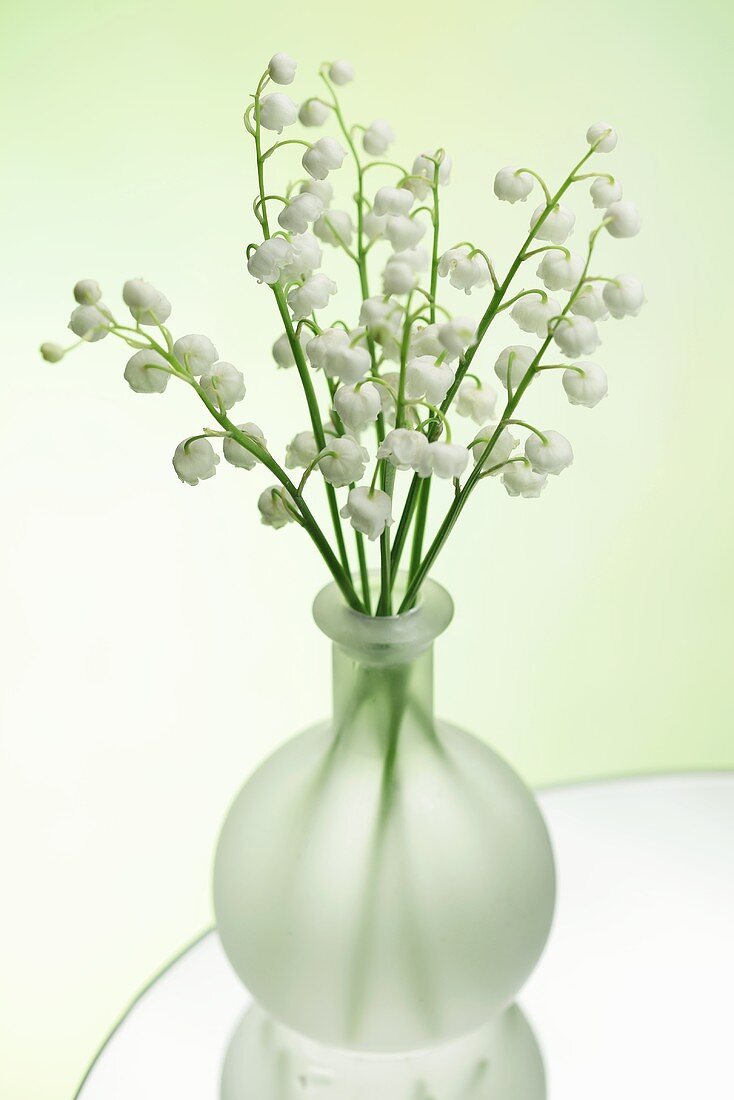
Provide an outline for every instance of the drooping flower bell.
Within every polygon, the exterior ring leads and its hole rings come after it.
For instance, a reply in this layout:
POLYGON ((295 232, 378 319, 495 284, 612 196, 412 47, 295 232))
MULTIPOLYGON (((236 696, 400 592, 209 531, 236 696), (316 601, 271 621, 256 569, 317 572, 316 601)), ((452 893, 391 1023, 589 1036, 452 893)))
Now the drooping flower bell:
POLYGON ((499 170, 494 181, 494 193, 498 199, 512 203, 519 201, 525 201, 532 191, 534 184, 534 179, 532 175, 509 165, 499 170))
POLYGON ((345 334, 346 341, 334 341, 327 347, 322 359, 323 371, 328 378, 338 378, 343 382, 350 384, 361 380, 370 369, 371 365, 371 357, 367 348, 358 343, 354 343, 352 334, 345 334))
POLYGON ((388 214, 394 216, 408 214, 414 202, 414 194, 406 187, 400 187, 382 186, 375 194, 373 206, 374 212, 379 215, 388 214))
POLYGON ((135 320, 141 325, 152 326, 164 324, 171 312, 171 304, 163 293, 144 280, 140 279, 133 279, 125 282, 122 293, 123 300, 128 307, 135 320))
POLYGON ((288 293, 287 300, 296 321, 309 317, 312 312, 326 307, 330 297, 336 293, 337 289, 336 283, 323 273, 317 273, 307 278, 303 285, 294 288, 288 293))
MULTIPOLYGON (((539 240, 546 240, 555 244, 563 244, 572 233, 575 223, 575 214, 568 208, 559 203, 552 208, 543 222, 536 230, 535 235, 539 240)), ((545 204, 541 204, 535 210, 531 218, 531 229, 535 229, 548 208, 545 204)))
POLYGON ((524 461, 514 461, 506 465, 501 473, 501 480, 508 494, 513 497, 538 498, 547 483, 548 474, 535 471, 528 460, 524 461))
POLYGON ((306 430, 296 434, 286 447, 285 462, 286 469, 306 468, 315 460, 320 450, 313 431, 306 430))
POLYGON ((477 424, 481 425, 494 415, 497 401, 497 393, 493 388, 485 383, 479 386, 473 378, 464 378, 458 388, 456 399, 456 410, 458 415, 469 418, 477 424))
POLYGON ((321 199, 324 209, 328 208, 333 200, 334 196, 334 190, 332 184, 326 179, 308 179, 301 182, 299 189, 299 193, 305 193, 314 195, 321 199))
MULTIPOLYGON (((405 186, 412 190, 418 199, 422 200, 426 198, 433 184, 435 169, 434 161, 429 158, 432 154, 425 153, 416 157, 413 163, 410 179, 406 181, 405 186)), ((438 184, 445 187, 450 181, 452 165, 452 158, 445 153, 438 169, 438 184)))
POLYGON ((258 282, 273 285, 278 282, 283 268, 293 260, 294 256, 291 244, 283 237, 278 236, 267 239, 254 250, 248 259, 247 263, 248 271, 258 282))
POLYGON ((346 156, 346 151, 336 139, 328 136, 324 136, 311 145, 303 155, 302 162, 304 168, 315 180, 325 180, 330 171, 339 169, 342 165, 346 156))
POLYGON ((93 305, 100 301, 102 296, 102 292, 98 282, 92 279, 84 279, 77 282, 73 289, 73 294, 76 302, 82 305, 93 305))
POLYGON ((645 295, 642 282, 635 275, 619 275, 613 281, 605 283, 603 291, 603 299, 613 317, 619 319, 628 316, 637 316, 645 301, 645 295))
POLYGON ((521 345, 511 345, 502 350, 495 363, 494 368, 495 373, 506 389, 508 385, 508 375, 512 389, 516 391, 534 360, 537 353, 532 347, 521 345))
POLYGON ((595 208, 600 209, 605 209, 622 198, 623 192, 622 186, 617 180, 613 181, 603 176, 595 179, 590 186, 590 194, 595 208))
POLYGON ((471 256, 471 249, 465 245, 447 250, 440 258, 438 268, 438 274, 442 277, 449 277, 450 284, 456 288, 462 290, 468 295, 473 289, 482 287, 490 283, 490 272, 484 257, 478 254, 471 256))
POLYGON ((395 139, 394 131, 388 122, 384 120, 375 120, 368 126, 363 135, 362 142, 364 150, 369 156, 382 156, 395 139))
POLYGON ((408 362, 406 366, 405 385, 405 394, 410 399, 419 399, 424 398, 431 404, 435 406, 442 402, 454 380, 454 371, 446 362, 438 363, 432 356, 420 356, 408 362))
MULTIPOLYGON (((296 366, 296 361, 288 334, 284 332, 274 343, 272 347, 273 358, 279 368, 284 369, 288 369, 296 366)), ((313 334, 310 329, 304 327, 299 334, 299 341, 304 350, 307 350, 308 345, 313 338, 313 334)))
POLYGON ((193 376, 198 377, 205 370, 216 362, 219 357, 217 349, 209 338, 203 335, 191 334, 177 339, 173 346, 173 355, 193 376))
POLYGON ((97 342, 105 337, 109 333, 111 323, 108 317, 99 310, 98 305, 79 305, 72 312, 68 327, 74 334, 89 343, 97 342))
POLYGON ((535 432, 529 436, 525 445, 525 454, 535 472, 555 475, 559 474, 573 463, 573 452, 570 442, 561 434, 553 430, 548 430, 543 433, 543 440, 535 432))
POLYGON ((318 462, 319 469, 327 482, 336 488, 342 487, 360 480, 364 474, 369 455, 366 449, 357 441, 349 436, 341 436, 329 440, 318 462))
POLYGON ((185 483, 194 486, 198 484, 200 480, 210 479, 215 473, 220 460, 208 439, 201 438, 181 442, 176 449, 172 460, 175 471, 180 480, 185 483))
POLYGON ((462 355, 467 346, 473 342, 476 334, 476 326, 474 321, 467 317, 455 317, 438 326, 437 338, 441 346, 446 352, 446 358, 449 362, 462 355))
POLYGON ((595 324, 587 317, 578 314, 573 316, 566 315, 554 326, 553 338, 563 354, 570 358, 593 354, 601 342, 595 324))
POLYGON ((258 498, 257 506, 261 516, 261 522, 265 525, 277 530, 296 520, 293 512, 297 513, 295 503, 290 493, 283 487, 279 485, 274 485, 265 489, 258 498))
POLYGON ((562 377, 562 384, 571 404, 591 408, 595 407, 608 393, 608 382, 606 374, 602 368, 594 362, 578 362, 573 368, 569 368, 564 371, 562 377))
POLYGON ((606 319, 609 313, 601 291, 597 284, 586 283, 579 291, 570 308, 571 313, 587 317, 593 321, 600 321, 606 319))
POLYGON ((585 262, 583 258, 573 253, 566 254, 561 252, 553 251, 548 251, 544 255, 538 267, 537 272, 547 289, 553 291, 575 289, 583 273, 585 262))
POLYGON ((308 193, 298 193, 282 209, 278 216, 278 221, 282 228, 295 234, 304 234, 308 229, 309 225, 317 219, 323 212, 324 208, 322 200, 318 196, 308 193))
POLYGON ((317 98, 309 98, 302 103, 298 113, 298 118, 302 125, 309 127, 317 127, 323 125, 328 119, 331 109, 325 102, 317 98))
POLYGON ((392 500, 388 494, 379 489, 360 486, 351 490, 348 496, 346 505, 341 509, 340 514, 343 518, 349 519, 352 526, 355 530, 365 535, 370 541, 374 541, 381 536, 386 527, 391 526, 393 522, 391 511, 392 500))
POLYGON ((286 53, 282 52, 277 52, 270 60, 268 67, 268 72, 271 80, 275 83, 281 85, 288 85, 292 83, 295 77, 297 66, 296 61, 286 53))
POLYGON ((329 72, 329 78, 334 84, 342 86, 347 84, 353 81, 355 76, 354 67, 351 62, 342 59, 335 61, 330 65, 329 72))
POLYGON ((246 390, 243 375, 230 362, 218 361, 205 369, 200 378, 200 385, 202 390, 216 408, 222 407, 227 410, 233 407, 236 403, 244 398, 246 390))
POLYGON ((166 389, 170 376, 170 366, 160 354, 152 349, 144 349, 133 355, 125 366, 124 377, 134 392, 141 393, 162 393, 166 389))
POLYGON ((350 248, 353 239, 354 229, 350 214, 346 211, 334 210, 328 210, 319 216, 314 225, 314 234, 323 242, 334 247, 350 248))
POLYGON ((426 224, 417 218, 413 218, 404 214, 394 216, 388 216, 386 222, 385 235, 394 249, 398 251, 402 251, 415 248, 426 233, 426 224))
POLYGON ((641 217, 637 206, 630 201, 620 200, 611 204, 606 210, 605 219, 610 219, 605 226, 610 235, 616 238, 629 238, 639 234, 641 227, 641 217))
POLYGON ((428 446, 428 440, 421 432, 403 428, 396 428, 387 433, 384 440, 377 450, 377 458, 386 459, 398 470, 416 469, 420 463, 422 454, 428 446))
MULTIPOLYGON (((258 463, 258 459, 245 447, 231 436, 226 436, 223 441, 223 454, 226 461, 235 467, 251 471, 258 463)), ((242 433, 264 449, 266 448, 266 440, 260 428, 252 422, 236 425, 242 433)))
POLYGON ((590 146, 596 146, 596 152, 607 153, 613 151, 617 144, 618 140, 618 136, 615 130, 607 123, 596 123, 589 127, 586 134, 586 139, 590 146))
POLYGON ((322 263, 322 250, 320 244, 311 233, 304 232, 290 237, 291 259, 280 268, 280 279, 285 282, 297 279, 304 279, 311 275, 322 263))
POLYGON ((277 92, 264 96, 260 102, 259 113, 260 124, 266 129, 280 134, 286 126, 294 124, 298 117, 298 108, 295 102, 286 94, 277 92))
POLYGON ((358 433, 376 421, 381 410, 381 402, 378 388, 373 382, 368 382, 358 387, 354 384, 342 385, 338 387, 334 396, 334 407, 344 426, 350 431, 358 433))
POLYGON ((471 446, 475 464, 481 463, 482 471, 492 470, 492 476, 496 476, 499 471, 492 468, 507 462, 518 443, 517 439, 512 435, 508 428, 503 428, 489 452, 485 455, 486 450, 499 425, 490 422, 480 430, 471 446))
POLYGON ((428 444, 421 453, 415 469, 418 476, 424 478, 433 475, 439 478, 448 480, 460 478, 469 463, 470 454, 467 448, 459 444, 437 441, 428 444))
POLYGON ((561 307, 557 300, 550 297, 544 299, 535 295, 527 295, 520 298, 511 308, 510 315, 522 331, 533 333, 540 338, 545 338, 549 331, 549 324, 554 317, 558 317, 561 311, 561 307))

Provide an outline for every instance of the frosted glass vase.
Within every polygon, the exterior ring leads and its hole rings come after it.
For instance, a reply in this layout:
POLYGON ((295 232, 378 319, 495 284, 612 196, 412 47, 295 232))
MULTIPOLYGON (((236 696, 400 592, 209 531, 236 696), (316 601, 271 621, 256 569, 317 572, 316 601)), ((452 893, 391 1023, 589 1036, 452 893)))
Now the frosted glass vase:
POLYGON ((333 640, 333 720, 297 736, 263 763, 240 791, 224 823, 215 859, 214 898, 219 933, 230 962, 257 1002, 233 1038, 223 1079, 223 1100, 283 1100, 315 1094, 316 1081, 327 1100, 409 1100, 434 1099, 543 1100, 542 1064, 532 1033, 512 1001, 540 957, 550 929, 555 893, 553 857, 545 825, 532 794, 513 771, 482 741, 433 717, 433 641, 449 624, 454 609, 449 594, 434 582, 427 582, 417 608, 400 617, 370 619, 347 608, 333 584, 321 592, 313 605, 316 624, 333 640))

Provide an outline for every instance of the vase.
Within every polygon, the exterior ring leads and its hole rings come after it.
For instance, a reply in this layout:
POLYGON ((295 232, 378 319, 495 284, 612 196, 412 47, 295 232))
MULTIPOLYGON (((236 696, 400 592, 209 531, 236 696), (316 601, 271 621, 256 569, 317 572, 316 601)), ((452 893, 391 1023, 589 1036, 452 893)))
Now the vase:
POLYGON ((541 955, 549 932, 555 900, 554 864, 548 833, 534 797, 513 770, 483 741, 433 716, 433 645, 453 616, 452 600, 441 586, 428 580, 417 605, 405 615, 372 619, 349 609, 333 584, 316 596, 315 623, 333 642, 333 718, 289 741, 260 766, 239 792, 224 822, 214 862, 214 899, 218 930, 227 957, 255 1000, 232 1040, 222 1077, 222 1100, 285 1100, 317 1094, 327 1100, 475 1100, 541 1100, 545 1093, 542 1061, 533 1032, 512 1002, 541 955))

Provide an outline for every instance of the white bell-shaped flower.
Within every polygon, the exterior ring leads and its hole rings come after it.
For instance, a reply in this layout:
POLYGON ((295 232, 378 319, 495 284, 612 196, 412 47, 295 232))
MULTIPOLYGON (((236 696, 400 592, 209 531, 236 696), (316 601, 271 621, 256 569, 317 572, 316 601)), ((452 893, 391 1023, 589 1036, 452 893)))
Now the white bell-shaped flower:
POLYGON ((290 237, 291 255, 291 260, 280 268, 280 279, 285 282, 291 280, 308 278, 322 263, 322 250, 320 244, 312 234, 304 232, 290 237))
POLYGON ((342 86, 347 84, 354 80, 355 73, 353 64, 346 60, 337 60, 330 65, 329 72, 329 78, 334 84, 342 86))
POLYGON ((258 498, 257 506, 261 516, 261 522, 265 525, 277 530, 296 520, 294 514, 297 510, 291 494, 280 485, 274 485, 265 489, 258 498))
POLYGON ((573 368, 569 368, 562 373, 562 384, 571 404, 591 408, 595 407, 608 393, 608 382, 606 374, 602 368, 593 362, 580 362, 573 368))
POLYGON ((556 324, 553 334, 553 338, 563 354, 570 358, 576 358, 582 355, 591 355, 601 343, 595 324, 587 317, 578 314, 570 316, 566 315, 556 324))
POLYGON ((385 234, 394 249, 398 251, 413 249, 425 235, 426 229, 425 223, 417 218, 412 218, 407 215, 399 215, 395 216, 389 215, 386 222, 385 234))
POLYGON ((384 120, 375 120, 368 126, 363 135, 362 142, 365 152, 371 156, 382 156, 395 139, 394 131, 388 122, 384 120))
POLYGON ((467 346, 473 342, 476 334, 476 324, 471 318, 463 317, 455 317, 448 321, 440 324, 438 328, 438 341, 447 354, 446 358, 449 362, 462 355, 467 346))
POLYGON ((324 209, 322 201, 316 195, 301 193, 295 196, 283 207, 278 216, 278 221, 282 228, 296 234, 303 234, 308 230, 308 226, 322 214, 324 209))
POLYGON ((393 257, 387 263, 383 272, 383 290, 386 295, 400 295, 407 294, 417 286, 419 277, 407 261, 393 257))
POLYGON ((587 142, 592 146, 596 146, 596 152, 607 153, 613 151, 617 144, 618 140, 618 135, 614 129, 606 122, 592 124, 588 129, 586 135, 587 142))
POLYGON ((102 296, 102 292, 98 282, 92 279, 84 279, 77 282, 74 287, 73 292, 74 297, 77 303, 84 305, 93 305, 100 301, 102 296))
POLYGON ((508 374, 512 388, 515 392, 538 353, 532 347, 521 345, 512 345, 503 349, 496 361, 494 367, 495 373, 506 389, 508 385, 508 374))
POLYGON ((544 254, 537 271, 547 289, 553 291, 575 289, 583 274, 585 262, 583 258, 571 252, 567 257, 563 252, 549 251, 544 254))
MULTIPOLYGON (((497 429, 497 424, 489 423, 480 430, 471 446, 475 464, 482 463, 482 470, 486 471, 507 461, 518 443, 507 428, 503 428, 488 454, 484 454, 487 447, 497 429)), ((495 476, 500 472, 494 469, 491 476, 495 476)))
POLYGON ((96 342, 102 339, 108 334, 111 322, 100 310, 97 305, 79 305, 72 312, 68 327, 74 334, 89 343, 96 342))
POLYGON ((327 482, 336 488, 342 487, 360 480, 364 474, 369 455, 366 449, 357 441, 348 435, 329 440, 318 462, 318 466, 327 482))
POLYGON ((536 472, 555 475, 559 474, 573 462, 573 452, 570 442, 561 434, 553 430, 548 430, 543 433, 543 440, 535 432, 529 436, 525 444, 525 455, 536 472))
MULTIPOLYGON (((571 210, 559 203, 555 205, 535 234, 538 240, 546 240, 556 244, 563 244, 572 233, 575 223, 575 215, 571 210)), ((536 209, 531 218, 531 229, 534 229, 546 210, 546 204, 541 204, 536 209)))
POLYGON ((323 125, 328 119, 331 109, 325 102, 317 98, 309 98, 302 103, 298 113, 298 118, 302 125, 309 127, 317 127, 323 125))
POLYGON ((367 537, 370 541, 374 541, 381 536, 386 527, 392 525, 393 521, 391 510, 392 501, 388 494, 379 489, 359 486, 351 490, 348 496, 346 505, 341 509, 340 514, 343 518, 349 519, 353 528, 367 537))
POLYGON ((294 124, 298 117, 298 106, 287 94, 276 92, 265 96, 261 99, 259 115, 261 126, 268 130, 281 134, 284 127, 294 124))
MULTIPOLYGON (((445 353, 439 338, 439 323, 434 323, 414 327, 411 332, 409 350, 409 358, 417 358, 423 356, 430 356, 434 360, 445 353)), ((445 360, 449 358, 444 355, 445 360)))
POLYGON ((140 279, 134 279, 124 282, 122 296, 132 315, 140 325, 163 325, 168 318, 171 312, 171 304, 163 293, 144 280, 140 279))
POLYGON ((170 376, 170 366, 162 356, 154 350, 145 349, 138 352, 131 357, 126 366, 124 373, 124 377, 134 392, 141 393, 162 393, 166 389, 170 376))
POLYGON ((308 179, 301 182, 299 189, 299 193, 304 194, 311 194, 317 196, 322 202, 324 209, 328 209, 334 197, 334 190, 332 184, 327 180, 308 179))
POLYGON ((598 177, 590 184, 590 194, 593 202, 593 206, 598 209, 605 209, 622 198, 623 192, 622 186, 617 180, 613 181, 605 177, 598 177))
POLYGON ((333 210, 327 210, 314 222, 314 233, 321 241, 334 247, 350 248, 352 242, 354 229, 350 215, 347 211, 333 210))
POLYGON ((376 193, 374 198, 373 209, 376 214, 381 215, 387 214, 397 216, 408 214, 414 202, 414 194, 405 187, 382 186, 376 193))
POLYGON ((587 317, 594 322, 606 319, 609 314, 601 290, 597 284, 586 283, 575 297, 570 309, 573 314, 587 317))
POLYGON ((458 388, 456 399, 456 410, 458 415, 469 418, 479 426, 495 415, 496 404, 498 395, 494 389, 485 383, 479 386, 475 380, 470 378, 464 378, 458 388))
POLYGON ((454 380, 454 371, 446 362, 438 363, 432 356, 421 356, 408 362, 406 366, 405 387, 405 395, 410 399, 424 399, 435 406, 441 403, 454 380))
POLYGON ((287 469, 306 468, 315 460, 319 452, 319 447, 313 431, 306 430, 296 434, 287 445, 285 456, 285 465, 287 469))
POLYGON ((194 487, 200 481, 213 477, 220 460, 208 439, 201 438, 180 443, 176 449, 172 460, 175 471, 181 481, 194 487))
POLYGON ((348 430, 357 433, 361 432, 369 425, 376 421, 381 410, 381 403, 378 385, 368 382, 358 388, 353 384, 339 386, 334 396, 334 407, 342 422, 348 430))
POLYGON ((360 309, 359 320, 360 325, 366 326, 372 333, 386 324, 390 326, 392 331, 397 331, 400 327, 402 316, 402 311, 398 305, 380 296, 373 296, 362 301, 360 309))
POLYGON ((387 459, 397 470, 417 469, 423 453, 428 447, 428 440, 422 432, 404 428, 396 428, 387 433, 384 440, 377 451, 377 459, 387 459))
POLYGON ((368 211, 363 217, 363 232, 368 241, 372 242, 381 238, 385 238, 387 226, 387 215, 376 215, 373 211, 368 211))
POLYGON ((438 268, 438 274, 442 277, 449 277, 450 284, 458 289, 463 290, 468 296, 474 288, 480 288, 488 284, 490 280, 490 272, 484 257, 478 254, 470 256, 471 249, 465 245, 447 250, 440 258, 438 268))
POLYGON ((288 85, 292 83, 295 77, 297 66, 296 61, 286 53, 282 52, 277 52, 270 60, 268 67, 268 72, 271 80, 275 83, 281 85, 288 85))
POLYGON ((293 288, 287 296, 287 302, 292 311, 295 320, 300 320, 306 318, 315 310, 325 308, 329 300, 337 291, 336 283, 323 273, 317 273, 307 278, 303 285, 293 288))
POLYGON ((44 342, 40 347, 40 353, 45 362, 54 363, 61 361, 66 353, 66 349, 57 343, 51 342, 44 342))
POLYGON ((511 166, 499 170, 494 181, 494 193, 498 199, 512 203, 519 201, 525 201, 532 191, 535 182, 533 176, 528 173, 511 166))
POLYGON ((610 219, 605 226, 610 235, 616 238, 629 238, 639 234, 641 227, 641 218, 640 213, 636 205, 630 201, 623 200, 612 203, 606 210, 605 219, 610 219))
MULTIPOLYGON (((272 354, 277 366, 282 369, 288 369, 294 367, 296 363, 291 344, 287 334, 283 333, 275 342, 272 347, 272 354)), ((314 339, 313 334, 308 328, 304 326, 299 335, 299 342, 306 351, 311 340, 314 339)))
POLYGON ((416 469, 417 475, 424 478, 434 474, 439 478, 448 480, 458 478, 463 474, 469 462, 470 454, 466 447, 452 443, 438 441, 429 444, 421 454, 416 469))
POLYGON ((307 345, 307 354, 313 369, 324 370, 326 357, 332 350, 349 346, 350 342, 349 334, 343 328, 327 328, 318 335, 313 337, 307 345))
POLYGON ((332 137, 326 136, 320 138, 307 149, 302 158, 302 164, 305 170, 316 180, 325 180, 330 171, 339 169, 342 165, 346 156, 346 152, 340 143, 332 137))
POLYGON ((619 275, 611 282, 605 283, 603 291, 603 299, 613 317, 618 319, 628 316, 637 316, 646 299, 642 282, 635 275, 619 275))
POLYGON ((219 361, 205 369, 200 378, 200 385, 205 394, 216 408, 230 409, 236 403, 244 398, 246 390, 244 379, 242 373, 230 363, 225 361, 219 361))
POLYGON ((351 335, 346 342, 335 344, 327 349, 323 359, 323 368, 325 375, 329 378, 337 378, 348 384, 360 381, 371 368, 371 357, 367 348, 358 344, 353 344, 351 335))
POLYGON ((247 262, 248 271, 258 282, 272 285, 278 282, 283 268, 293 260, 293 250, 289 241, 282 237, 273 237, 266 240, 253 251, 247 262))
MULTIPOLYGON (((258 460, 251 452, 235 439, 230 436, 226 436, 223 441, 223 454, 226 461, 235 467, 251 471, 257 464, 258 460)), ((266 440, 260 428, 252 422, 237 425, 241 432, 263 448, 266 448, 266 440)))
MULTIPOLYGON (((425 199, 430 191, 434 178, 435 166, 432 160, 427 159, 431 154, 424 153, 415 158, 411 172, 412 178, 406 181, 405 186, 411 189, 419 200, 425 199)), ((452 158, 445 153, 439 168, 438 177, 438 184, 445 187, 450 181, 452 166, 452 158)))
POLYGON ((547 483, 548 474, 536 472, 528 461, 514 461, 505 466, 501 474, 501 480, 508 494, 513 497, 538 498, 547 483))
POLYGON ((549 331, 549 322, 560 314, 561 307, 557 300, 548 297, 544 300, 536 295, 527 295, 520 298, 511 308, 510 315, 522 331, 533 333, 540 338, 545 338, 549 331))
POLYGON ((190 334, 177 339, 173 346, 173 354, 176 358, 193 376, 198 377, 205 370, 216 362, 219 357, 217 349, 207 336, 196 334, 190 334))

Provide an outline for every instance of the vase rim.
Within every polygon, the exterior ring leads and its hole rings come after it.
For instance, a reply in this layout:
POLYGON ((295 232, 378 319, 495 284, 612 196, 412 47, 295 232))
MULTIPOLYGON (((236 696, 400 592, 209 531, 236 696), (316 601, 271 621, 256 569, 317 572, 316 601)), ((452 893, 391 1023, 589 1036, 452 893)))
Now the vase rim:
POLYGON ((376 664, 391 664, 409 660, 430 646, 447 627, 453 618, 454 606, 451 596, 445 588, 431 578, 424 582, 417 604, 404 614, 377 617, 358 612, 347 605, 336 583, 331 583, 319 591, 313 605, 314 620, 323 633, 337 645, 351 652, 361 660, 376 664))

